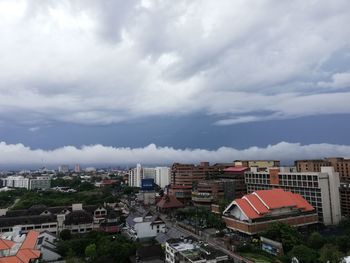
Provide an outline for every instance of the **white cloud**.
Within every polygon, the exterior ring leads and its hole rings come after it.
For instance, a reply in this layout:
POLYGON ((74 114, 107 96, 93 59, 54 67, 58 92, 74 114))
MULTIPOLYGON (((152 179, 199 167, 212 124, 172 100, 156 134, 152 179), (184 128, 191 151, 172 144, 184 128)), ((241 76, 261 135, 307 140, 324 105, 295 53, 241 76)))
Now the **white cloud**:
POLYGON ((156 0, 140 1, 127 1, 121 0, 107 1, 79 0, 48 1, 4 0, 0 4, 0 117, 36 126, 43 123, 59 121, 88 124, 100 124, 113 123, 147 116, 197 113, 212 114, 238 121, 218 121, 226 124, 262 120, 255 112, 270 112, 262 119, 289 118, 328 113, 350 113, 347 101, 350 95, 348 91, 333 93, 335 88, 349 85, 349 73, 336 73, 336 65, 327 72, 322 68, 323 64, 337 52, 349 53, 350 33, 349 0, 323 1, 272 1, 242 0, 202 1, 198 0, 160 1, 156 0), (329 83, 320 79, 331 78, 329 83))
POLYGON ((72 164, 77 163, 89 165, 90 164, 107 164, 111 165, 130 164, 134 164, 140 162, 144 164, 172 164, 173 162, 196 163, 203 161, 209 161, 213 163, 220 162, 229 162, 238 159, 277 159, 289 163, 295 159, 310 158, 321 158, 329 156, 350 156, 350 146, 345 145, 323 144, 317 144, 303 145, 296 143, 281 142, 274 145, 269 145, 265 148, 259 147, 252 147, 240 150, 228 147, 222 147, 215 150, 195 149, 175 149, 171 147, 158 147, 152 144, 142 148, 116 148, 99 145, 83 146, 79 148, 68 146, 52 150, 32 149, 21 144, 8 144, 2 141, 0 144, 0 165, 54 165, 66 163, 72 164))
POLYGON ((343 72, 341 73, 337 73, 332 75, 332 81, 330 82, 320 82, 317 84, 321 87, 330 88, 328 87, 335 88, 350 88, 350 72, 343 72))

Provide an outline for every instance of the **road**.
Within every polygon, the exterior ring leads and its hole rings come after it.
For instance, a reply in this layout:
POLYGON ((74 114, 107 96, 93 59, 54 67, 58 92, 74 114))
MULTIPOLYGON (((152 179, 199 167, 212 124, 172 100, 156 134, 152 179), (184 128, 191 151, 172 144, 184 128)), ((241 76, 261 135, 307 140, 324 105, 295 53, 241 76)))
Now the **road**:
MULTIPOLYGON (((235 263, 240 263, 244 262, 249 263, 254 263, 254 262, 242 257, 235 253, 225 248, 225 244, 223 240, 218 238, 217 239, 209 240, 204 240, 206 242, 215 248, 220 250, 228 255, 233 259, 235 263)), ((177 230, 179 232, 183 234, 183 236, 192 236, 198 239, 199 240, 203 240, 201 237, 196 234, 185 229, 177 225, 163 215, 161 215, 162 220, 165 222, 168 229, 173 228, 177 230)))

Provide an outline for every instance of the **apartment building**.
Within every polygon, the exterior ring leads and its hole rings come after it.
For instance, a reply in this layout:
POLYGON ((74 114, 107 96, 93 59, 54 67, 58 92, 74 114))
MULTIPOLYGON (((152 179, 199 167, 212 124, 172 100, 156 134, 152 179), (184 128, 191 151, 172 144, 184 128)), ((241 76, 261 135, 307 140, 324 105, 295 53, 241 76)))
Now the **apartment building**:
POLYGON ((24 188, 29 190, 40 189, 49 189, 51 186, 51 178, 46 176, 42 176, 34 178, 28 178, 21 176, 9 176, 7 177, 2 179, 4 188, 5 187, 20 188, 24 188))
POLYGON ((141 187, 142 185, 142 179, 153 179, 156 184, 163 188, 168 185, 170 184, 170 168, 168 167, 142 167, 141 164, 136 164, 138 165, 134 168, 129 170, 128 181, 129 186, 136 187, 141 187))
POLYGON ((156 167, 155 170, 155 183, 162 188, 164 188, 169 185, 171 180, 170 179, 170 168, 168 167, 156 167))
POLYGON ((319 172, 321 171, 321 167, 328 166, 332 166, 335 170, 335 171, 339 173, 341 181, 342 180, 350 180, 350 159, 346 159, 341 157, 329 157, 331 158, 320 159, 295 160, 295 165, 299 173, 300 172, 319 172))
POLYGON ((235 160, 234 162, 234 166, 237 167, 241 166, 242 167, 247 167, 249 168, 254 167, 260 169, 258 170, 262 169, 274 167, 280 167, 280 161, 276 160, 235 160))
POLYGON ((198 183, 198 182, 212 177, 218 173, 222 167, 221 165, 211 165, 207 162, 203 162, 199 165, 174 163, 171 168, 171 185, 169 191, 169 195, 173 195, 177 198, 183 203, 187 203, 191 201, 192 191, 193 186, 198 183))
POLYGON ((279 188, 299 194, 309 202, 315 209, 318 214, 319 221, 327 225, 331 225, 338 224, 341 219, 339 188, 340 186, 339 173, 335 172, 333 167, 321 167, 321 172, 295 172, 292 170, 285 168, 281 169, 277 168, 271 168, 267 171, 259 171, 252 169, 250 171, 245 173, 245 182, 247 186, 247 192, 250 193, 259 190, 264 190, 276 188, 279 188))

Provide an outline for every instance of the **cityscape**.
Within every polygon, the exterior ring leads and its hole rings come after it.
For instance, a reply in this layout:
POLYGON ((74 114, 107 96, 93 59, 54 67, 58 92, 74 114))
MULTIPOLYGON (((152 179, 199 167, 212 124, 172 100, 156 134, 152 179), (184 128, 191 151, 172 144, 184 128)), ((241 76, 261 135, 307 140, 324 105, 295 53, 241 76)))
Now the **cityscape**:
POLYGON ((100 0, 0 0, 0 263, 350 263, 350 26, 350 0, 323 1, 239 0, 100 0))

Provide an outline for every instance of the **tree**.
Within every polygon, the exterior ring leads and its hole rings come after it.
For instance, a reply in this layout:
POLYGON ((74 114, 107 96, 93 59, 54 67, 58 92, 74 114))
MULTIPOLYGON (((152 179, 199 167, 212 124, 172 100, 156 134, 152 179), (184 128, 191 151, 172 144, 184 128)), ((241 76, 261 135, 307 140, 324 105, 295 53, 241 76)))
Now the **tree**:
POLYGON ((317 252, 314 250, 304 245, 297 245, 292 248, 288 254, 288 257, 291 258, 295 257, 300 261, 298 262, 306 263, 310 263, 317 262, 318 256, 317 252))
POLYGON ((342 253, 347 253, 347 252, 350 248, 350 237, 346 235, 341 236, 336 238, 336 243, 339 249, 342 253))
POLYGON ((326 262, 335 263, 339 263, 343 256, 341 252, 338 249, 338 247, 332 244, 325 244, 320 251, 320 254, 319 261, 323 263, 328 263, 326 262))
POLYGON ((293 247, 300 244, 301 242, 301 237, 297 230, 293 227, 283 223, 277 222, 275 223, 271 223, 268 228, 264 235, 268 238, 281 242, 283 245, 284 251, 286 252, 290 251, 293 247))
POLYGON ((60 238, 63 240, 70 240, 71 238, 71 231, 67 229, 65 229, 61 231, 60 234, 60 238))
POLYGON ((95 259, 97 255, 96 245, 94 243, 89 245, 85 248, 85 255, 89 260, 90 262, 94 262, 95 259))
POLYGON ((322 248, 325 242, 325 239, 317 232, 313 232, 308 239, 307 244, 310 247, 314 249, 318 249, 322 248))

